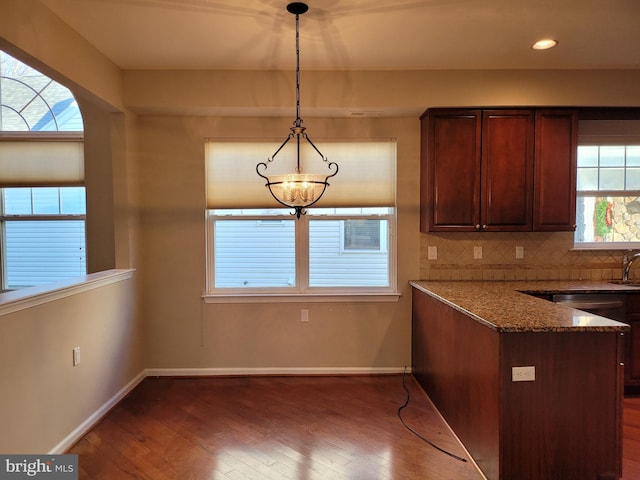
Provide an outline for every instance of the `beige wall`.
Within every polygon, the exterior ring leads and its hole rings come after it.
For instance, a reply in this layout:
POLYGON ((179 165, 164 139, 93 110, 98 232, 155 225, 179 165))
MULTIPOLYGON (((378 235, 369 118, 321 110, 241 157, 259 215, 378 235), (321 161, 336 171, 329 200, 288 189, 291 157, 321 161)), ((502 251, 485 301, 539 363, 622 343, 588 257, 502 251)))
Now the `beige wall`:
MULTIPOLYGON (((353 71, 301 71, 301 112, 304 119, 310 116, 346 116, 353 111, 380 111, 389 116, 409 116, 415 119, 428 107, 453 106, 640 106, 640 70, 489 70, 353 71)), ((254 71, 125 71, 123 75, 123 91, 125 104, 133 111, 143 114, 178 114, 256 116, 278 110, 278 115, 290 116, 294 115, 295 81, 294 72, 254 71)))
POLYGON ((22 60, 70 88, 78 95, 87 95, 103 103, 106 108, 115 109, 122 109, 122 75, 119 69, 95 48, 67 26, 55 15, 37 0, 3 0, 0 4, 0 48, 22 60))
POLYGON ((0 451, 4 453, 46 453, 53 449, 118 392, 143 371, 140 324, 134 318, 136 297, 133 278, 0 316, 0 451), (74 368, 72 360, 72 348, 81 347, 81 363, 74 368))
POLYGON ((410 293, 407 281, 417 278, 419 245, 417 196, 419 159, 418 124, 413 118, 359 119, 334 119, 314 118, 305 122, 312 138, 333 137, 350 138, 397 137, 399 234, 398 284, 403 297, 396 303, 286 303, 204 304, 200 296, 204 289, 205 259, 205 229, 204 138, 209 137, 240 137, 249 136, 279 138, 287 134, 292 119, 272 118, 226 118, 171 116, 140 116, 138 124, 141 189, 141 257, 148 368, 179 368, 244 369, 263 368, 286 369, 322 367, 372 369, 408 365, 410 361, 410 293), (309 309, 310 322, 301 325, 300 308, 309 309))
POLYGON ((85 181, 87 200, 86 238, 87 242, 87 269, 89 273, 115 268, 131 268, 135 266, 135 246, 137 226, 137 212, 136 208, 137 184, 135 180, 135 125, 135 115, 128 113, 112 112, 91 101, 79 100, 84 123, 85 171, 85 181))

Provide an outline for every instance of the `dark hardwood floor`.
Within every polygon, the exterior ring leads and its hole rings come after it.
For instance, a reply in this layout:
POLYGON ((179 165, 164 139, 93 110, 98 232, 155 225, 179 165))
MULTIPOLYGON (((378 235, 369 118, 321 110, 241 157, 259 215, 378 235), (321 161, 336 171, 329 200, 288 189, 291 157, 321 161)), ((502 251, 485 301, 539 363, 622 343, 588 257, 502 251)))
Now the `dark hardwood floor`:
MULTIPOLYGON (((80 480, 108 479, 199 480, 252 480, 261 479, 314 480, 364 479, 480 480, 484 478, 471 461, 462 462, 434 448, 405 428, 397 416, 398 407, 404 404, 406 395, 400 374, 386 376, 187 378, 147 378, 67 453, 79 454, 80 480)), ((405 383, 411 395, 409 404, 401 413, 407 424, 444 450, 467 459, 467 455, 411 376, 407 375, 405 383)), ((625 403, 623 480, 640 479, 640 398, 627 398, 625 403)))
MULTIPOLYGON (((390 479, 479 480, 483 478, 472 462, 457 460, 435 449, 406 429, 397 417, 397 409, 405 402, 406 396, 400 375, 383 376, 321 377, 155 378, 145 380, 69 451, 79 455, 80 479, 171 479, 254 480, 258 479, 323 480, 358 479, 369 480, 390 479)), ((409 425, 442 448, 464 457, 466 453, 448 429, 412 377, 407 374, 406 385, 411 394, 410 404, 401 413, 409 425)))

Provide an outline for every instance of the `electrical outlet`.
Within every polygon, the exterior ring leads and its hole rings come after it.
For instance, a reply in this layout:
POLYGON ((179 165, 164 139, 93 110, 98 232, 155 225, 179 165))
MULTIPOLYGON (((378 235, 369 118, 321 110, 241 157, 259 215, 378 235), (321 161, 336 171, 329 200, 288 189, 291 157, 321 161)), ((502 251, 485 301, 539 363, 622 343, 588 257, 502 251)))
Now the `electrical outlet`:
POLYGON ((73 365, 74 367, 79 365, 80 363, 80 346, 73 348, 73 365))
POLYGON ((523 259, 524 257, 524 247, 522 246, 516 246, 515 249, 515 258, 518 259, 523 259))
POLYGON ((529 381, 535 381, 535 366, 524 366, 522 367, 512 367, 512 382, 529 381))
POLYGON ((301 322, 308 322, 309 320, 309 310, 307 309, 302 309, 301 312, 301 319, 300 317, 301 322))
POLYGON ((483 250, 482 246, 474 246, 473 251, 473 258, 476 259, 482 259, 483 257, 483 250))
POLYGON ((428 260, 437 260, 437 246, 428 246, 428 260))

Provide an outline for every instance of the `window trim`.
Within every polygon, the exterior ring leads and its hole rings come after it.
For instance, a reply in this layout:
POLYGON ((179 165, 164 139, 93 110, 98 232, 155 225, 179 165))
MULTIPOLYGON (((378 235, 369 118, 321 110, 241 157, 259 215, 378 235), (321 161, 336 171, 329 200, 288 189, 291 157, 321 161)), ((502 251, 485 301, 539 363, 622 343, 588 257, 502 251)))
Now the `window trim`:
POLYGON ((240 303, 351 303, 371 302, 380 303, 397 302, 402 295, 401 293, 397 292, 377 293, 373 292, 349 293, 340 294, 335 293, 294 294, 290 293, 286 294, 270 293, 247 293, 243 294, 239 293, 203 293, 201 297, 206 304, 229 303, 229 304, 240 303))

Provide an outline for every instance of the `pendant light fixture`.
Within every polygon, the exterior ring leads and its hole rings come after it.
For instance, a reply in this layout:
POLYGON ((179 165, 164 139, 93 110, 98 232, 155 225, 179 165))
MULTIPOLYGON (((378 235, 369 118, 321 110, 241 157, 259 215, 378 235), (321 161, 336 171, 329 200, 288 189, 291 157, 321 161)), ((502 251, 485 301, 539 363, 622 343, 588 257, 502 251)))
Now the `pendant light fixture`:
POLYGON ((299 42, 299 16, 307 12, 308 7, 305 3, 294 2, 287 5, 287 11, 295 15, 296 37, 296 118, 289 134, 285 140, 275 152, 266 162, 261 162, 256 165, 256 171, 258 175, 266 180, 266 186, 276 201, 285 206, 293 209, 297 218, 306 213, 306 209, 318 202, 329 185, 328 179, 336 175, 338 171, 338 165, 333 162, 329 162, 307 135, 302 125, 303 121, 300 117, 300 65, 299 42), (267 176, 266 171, 269 165, 292 138, 296 143, 296 162, 295 173, 267 176), (325 163, 329 171, 327 174, 303 173, 301 166, 301 149, 305 142, 312 147, 311 153, 319 155, 321 160, 325 163))

